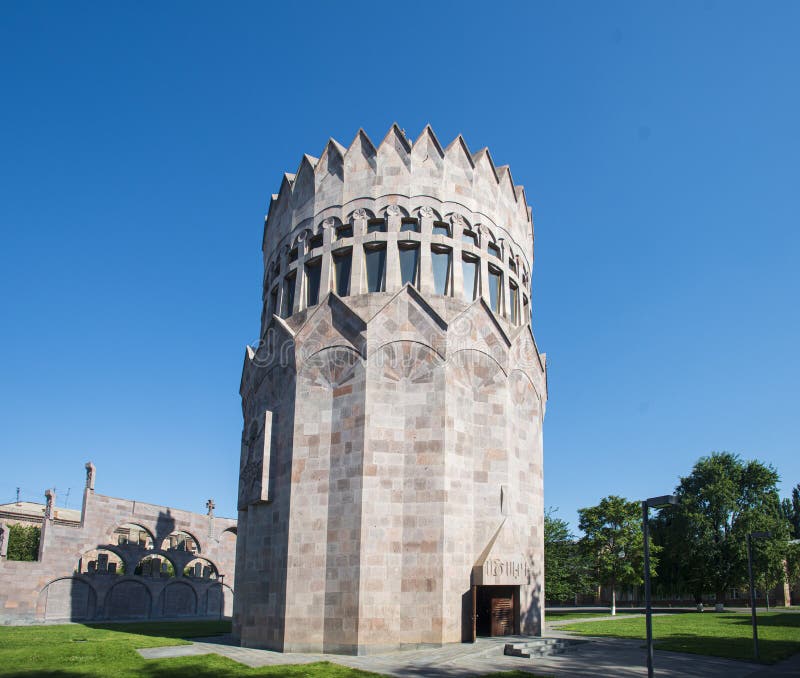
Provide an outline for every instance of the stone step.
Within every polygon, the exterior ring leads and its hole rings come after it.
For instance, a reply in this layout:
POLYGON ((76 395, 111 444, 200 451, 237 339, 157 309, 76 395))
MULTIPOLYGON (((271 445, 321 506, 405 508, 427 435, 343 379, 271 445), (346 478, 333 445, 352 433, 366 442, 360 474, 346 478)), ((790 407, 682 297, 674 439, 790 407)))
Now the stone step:
POLYGON ((576 646, 589 641, 581 640, 554 638, 540 638, 526 641, 510 643, 506 643, 504 649, 504 655, 526 658, 549 656, 565 653, 576 646))

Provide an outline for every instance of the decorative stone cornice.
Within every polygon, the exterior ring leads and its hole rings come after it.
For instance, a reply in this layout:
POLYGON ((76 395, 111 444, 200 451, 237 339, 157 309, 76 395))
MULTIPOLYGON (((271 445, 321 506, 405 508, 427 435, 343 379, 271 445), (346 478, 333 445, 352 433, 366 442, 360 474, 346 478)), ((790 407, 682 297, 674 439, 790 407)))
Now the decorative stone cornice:
POLYGON ((369 208, 375 214, 387 196, 396 196, 398 205, 408 211, 424 204, 416 199, 424 197, 424 202, 459 207, 475 222, 495 231, 495 237, 503 237, 502 230, 522 249, 530 267, 533 259, 533 226, 531 213, 522 186, 516 186, 507 166, 497 167, 486 147, 472 154, 460 134, 444 149, 429 124, 413 143, 395 123, 377 148, 361 128, 347 149, 333 139, 329 139, 319 158, 304 154, 295 174, 285 174, 278 194, 273 195, 266 220, 263 244, 264 253, 268 256, 299 228, 315 228, 317 219, 336 217, 344 222, 354 208, 369 208))

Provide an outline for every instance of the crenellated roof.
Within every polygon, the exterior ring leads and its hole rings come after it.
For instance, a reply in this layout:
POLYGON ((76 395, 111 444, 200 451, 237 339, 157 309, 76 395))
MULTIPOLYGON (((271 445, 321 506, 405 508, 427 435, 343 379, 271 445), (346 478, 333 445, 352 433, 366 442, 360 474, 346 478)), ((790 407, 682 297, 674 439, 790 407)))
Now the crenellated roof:
POLYGON ((417 208, 416 199, 439 201, 451 211, 460 209, 475 222, 484 224, 489 228, 504 229, 533 261, 533 221, 523 187, 515 185, 508 166, 497 166, 486 147, 472 154, 461 134, 444 148, 428 124, 413 143, 397 125, 393 124, 377 147, 362 128, 347 148, 330 138, 318 158, 305 154, 295 174, 285 173, 278 193, 272 197, 265 225, 263 248, 266 255, 281 246, 296 229, 312 226, 315 219, 334 216, 345 220, 355 207, 379 208, 391 201, 410 210, 417 208))

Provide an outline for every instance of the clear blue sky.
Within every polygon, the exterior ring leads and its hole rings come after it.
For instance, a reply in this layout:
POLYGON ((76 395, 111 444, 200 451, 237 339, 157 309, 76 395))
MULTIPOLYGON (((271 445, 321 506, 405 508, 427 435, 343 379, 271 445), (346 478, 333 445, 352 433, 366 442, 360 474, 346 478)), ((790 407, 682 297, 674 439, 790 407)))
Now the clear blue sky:
POLYGON ((238 387, 245 344, 258 338, 263 216, 284 172, 296 170, 303 152, 318 156, 329 135, 348 145, 360 126, 377 142, 395 120, 414 138, 428 121, 444 143, 462 132, 473 151, 488 144, 498 164, 508 164, 533 206, 537 233, 532 306, 537 342, 550 358, 550 397, 545 424, 545 503, 575 524, 575 510, 614 492, 635 499, 668 492, 699 456, 724 449, 773 463, 782 474, 784 495, 800 478, 798 397, 800 116, 800 4, 794 2, 562 3, 32 3, 19 1, 0 5, 0 323, 0 501, 11 500, 18 485, 24 498, 40 499, 49 485, 78 506, 85 460, 96 462, 99 492, 195 510, 213 495, 220 515, 235 515, 241 417, 238 387))

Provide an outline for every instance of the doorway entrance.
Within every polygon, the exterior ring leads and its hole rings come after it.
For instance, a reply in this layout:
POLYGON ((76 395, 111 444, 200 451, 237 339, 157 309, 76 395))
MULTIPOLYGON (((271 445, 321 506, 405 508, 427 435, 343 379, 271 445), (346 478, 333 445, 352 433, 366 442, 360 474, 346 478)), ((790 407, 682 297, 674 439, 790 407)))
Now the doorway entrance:
POLYGON ((475 607, 475 636, 501 636, 519 634, 519 586, 475 586, 473 598, 475 607))

